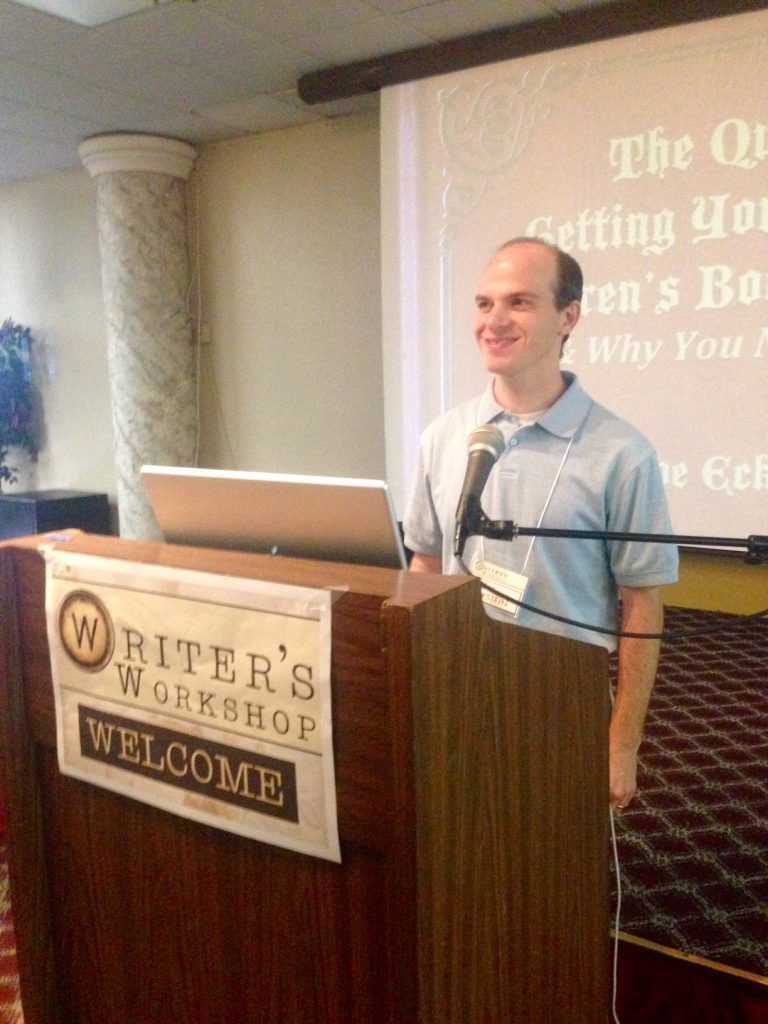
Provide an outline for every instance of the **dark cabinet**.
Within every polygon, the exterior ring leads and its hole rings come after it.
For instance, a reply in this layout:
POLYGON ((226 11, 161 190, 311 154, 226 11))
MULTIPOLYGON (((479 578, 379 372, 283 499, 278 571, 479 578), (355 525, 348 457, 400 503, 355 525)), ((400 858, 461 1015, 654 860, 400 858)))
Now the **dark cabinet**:
POLYGON ((112 533, 108 498, 106 494, 69 490, 41 490, 0 495, 0 539, 39 534, 69 528, 78 528, 90 533, 107 534, 112 533))

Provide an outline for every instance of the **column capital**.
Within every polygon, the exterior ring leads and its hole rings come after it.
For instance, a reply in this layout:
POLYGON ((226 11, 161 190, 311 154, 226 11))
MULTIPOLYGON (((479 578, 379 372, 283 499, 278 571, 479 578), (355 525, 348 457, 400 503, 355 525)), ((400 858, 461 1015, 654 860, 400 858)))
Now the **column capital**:
POLYGON ((140 171, 160 173, 187 180, 191 172, 196 156, 196 149, 192 144, 176 139, 160 136, 128 132, 122 133, 97 135, 87 139, 80 145, 78 150, 82 163, 92 176, 123 171, 140 171))

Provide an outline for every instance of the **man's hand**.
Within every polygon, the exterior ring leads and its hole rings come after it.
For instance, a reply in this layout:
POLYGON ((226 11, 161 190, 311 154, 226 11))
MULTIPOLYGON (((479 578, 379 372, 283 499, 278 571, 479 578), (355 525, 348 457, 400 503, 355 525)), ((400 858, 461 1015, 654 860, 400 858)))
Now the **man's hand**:
POLYGON ((615 809, 622 810, 627 807, 636 792, 637 756, 630 751, 619 750, 610 754, 609 770, 610 774, 610 798, 611 806, 615 809))

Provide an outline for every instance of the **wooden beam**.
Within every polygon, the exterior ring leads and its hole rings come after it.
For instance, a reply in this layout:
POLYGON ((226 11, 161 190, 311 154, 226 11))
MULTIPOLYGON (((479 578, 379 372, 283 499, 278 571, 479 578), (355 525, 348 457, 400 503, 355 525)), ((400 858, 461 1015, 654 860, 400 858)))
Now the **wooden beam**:
POLYGON ((615 0, 598 6, 481 33, 427 46, 305 74, 297 82, 300 100, 311 105, 375 92, 386 86, 532 54, 682 24, 768 8, 768 0, 615 0))

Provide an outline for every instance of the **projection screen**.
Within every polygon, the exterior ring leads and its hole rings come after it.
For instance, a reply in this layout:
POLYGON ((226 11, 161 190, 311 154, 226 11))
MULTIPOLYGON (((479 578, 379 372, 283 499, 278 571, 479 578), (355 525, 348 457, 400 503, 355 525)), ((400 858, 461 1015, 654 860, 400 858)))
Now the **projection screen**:
POLYGON ((487 382, 473 340, 474 297, 480 272, 498 245, 514 235, 536 235, 553 241, 580 260, 587 284, 581 320, 565 353, 564 366, 577 374, 593 397, 639 427, 654 443, 662 465, 676 533, 738 537, 768 533, 768 115, 765 68, 768 64, 768 12, 761 11, 555 51, 388 88, 382 95, 383 278, 385 389, 388 472, 398 510, 402 514, 422 428, 443 410, 480 392, 487 382))

